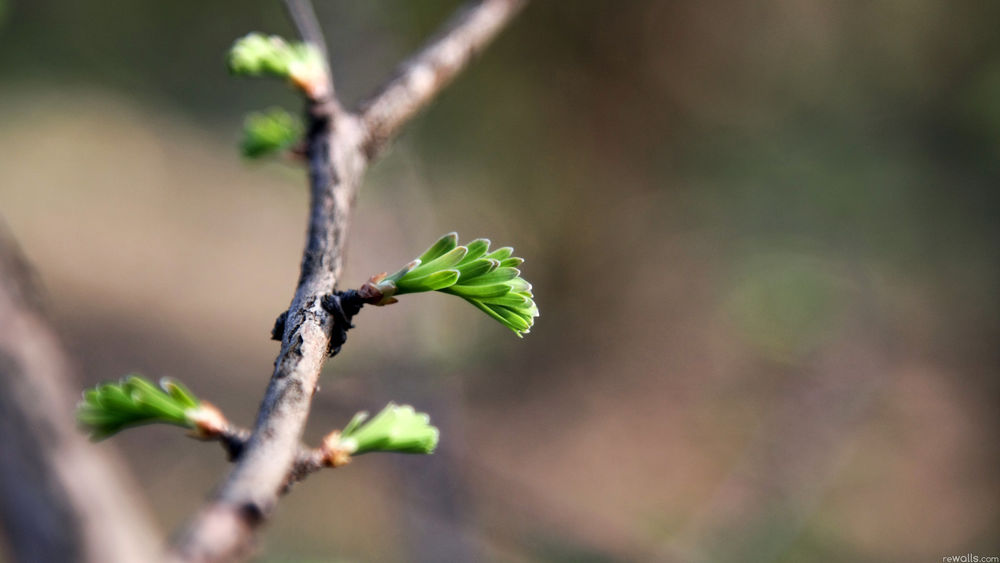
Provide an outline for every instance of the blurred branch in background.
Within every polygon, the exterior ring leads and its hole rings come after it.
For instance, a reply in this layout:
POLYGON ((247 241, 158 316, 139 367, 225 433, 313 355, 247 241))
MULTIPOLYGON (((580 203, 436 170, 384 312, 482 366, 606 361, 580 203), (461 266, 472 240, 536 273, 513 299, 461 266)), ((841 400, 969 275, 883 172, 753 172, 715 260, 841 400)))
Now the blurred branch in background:
POLYGON ((30 267, 4 224, 0 221, 0 453, 0 517, 11 552, 18 561, 101 561, 125 563, 158 559, 160 546, 149 520, 136 503, 135 486, 113 459, 111 451, 96 448, 77 430, 72 415, 76 382, 69 362, 41 307, 40 289, 30 267))

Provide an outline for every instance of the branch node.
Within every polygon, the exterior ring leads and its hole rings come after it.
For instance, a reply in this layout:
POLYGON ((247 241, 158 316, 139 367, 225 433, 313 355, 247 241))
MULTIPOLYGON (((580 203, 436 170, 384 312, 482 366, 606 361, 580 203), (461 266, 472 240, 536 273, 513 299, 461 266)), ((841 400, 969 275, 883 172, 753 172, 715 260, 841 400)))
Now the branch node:
POLYGON ((352 451, 348 448, 344 447, 341 437, 341 432, 336 430, 326 436, 323 440, 320 449, 322 456, 322 461, 325 466, 336 468, 341 467, 350 463, 352 451))
POLYGON ((348 290, 341 292, 336 292, 323 296, 321 303, 322 307, 333 316, 334 321, 331 333, 331 339, 327 351, 328 355, 332 357, 338 354, 347 337, 347 331, 355 326, 350 322, 365 304, 357 290, 348 290))

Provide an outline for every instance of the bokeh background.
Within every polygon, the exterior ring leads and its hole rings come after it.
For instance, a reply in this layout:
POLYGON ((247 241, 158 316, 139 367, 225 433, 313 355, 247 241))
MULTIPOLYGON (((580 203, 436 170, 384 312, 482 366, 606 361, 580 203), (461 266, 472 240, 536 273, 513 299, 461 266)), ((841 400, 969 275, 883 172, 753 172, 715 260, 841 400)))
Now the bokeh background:
MULTIPOLYGON (((935 561, 952 554, 1000 554, 997 313, 1000 150, 1000 2, 966 1, 690 0, 613 2, 537 2, 410 127, 367 177, 352 232, 345 286, 397 267, 448 230, 517 247, 543 315, 523 342, 459 300, 433 294, 361 314, 342 354, 327 365, 306 437, 313 442, 357 411, 403 400, 431 413, 443 430, 442 448, 433 457, 367 456, 340 470, 315 475, 284 500, 264 540, 261 561, 935 561)), ((252 30, 292 34, 278 1, 154 2, 3 0, 0 8, 0 213, 41 272, 53 316, 87 384, 133 372, 178 377, 244 425, 251 423, 279 345, 267 339, 274 317, 289 304, 298 271, 307 206, 304 173, 293 164, 241 162, 235 148, 243 113, 277 104, 296 111, 300 102, 279 83, 231 79, 223 67, 224 52, 235 37, 252 30)), ((351 104, 372 91, 455 8, 456 1, 317 2, 340 93, 351 104)), ((141 428, 96 447, 122 449, 160 526, 170 532, 192 512, 227 470, 221 451, 168 428, 141 428)))

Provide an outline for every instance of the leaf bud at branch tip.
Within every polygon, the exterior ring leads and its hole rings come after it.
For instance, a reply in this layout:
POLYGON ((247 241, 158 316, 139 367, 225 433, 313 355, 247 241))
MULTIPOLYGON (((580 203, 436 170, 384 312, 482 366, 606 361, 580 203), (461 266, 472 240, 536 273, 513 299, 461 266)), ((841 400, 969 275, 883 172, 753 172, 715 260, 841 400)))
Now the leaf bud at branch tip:
POLYGON ((321 54, 315 46, 300 42, 290 43, 277 36, 267 36, 255 31, 235 41, 229 52, 228 59, 228 66, 231 72, 237 75, 254 77, 263 76, 271 76, 286 79, 313 100, 320 100, 330 95, 329 84, 326 67, 321 54))

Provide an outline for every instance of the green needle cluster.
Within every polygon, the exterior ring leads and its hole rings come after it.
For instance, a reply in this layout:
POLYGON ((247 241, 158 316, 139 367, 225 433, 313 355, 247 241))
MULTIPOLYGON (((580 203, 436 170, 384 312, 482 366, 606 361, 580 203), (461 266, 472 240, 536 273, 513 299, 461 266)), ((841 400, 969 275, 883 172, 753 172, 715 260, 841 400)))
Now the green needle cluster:
POLYGON ((167 423, 189 428, 196 426, 190 416, 200 407, 200 401, 178 382, 167 378, 161 379, 159 388, 136 374, 115 383, 104 383, 85 391, 77 409, 77 419, 95 441, 106 438, 129 426, 154 423, 167 423))
POLYGON ((322 66, 322 59, 316 49, 304 43, 289 43, 277 36, 268 36, 255 31, 237 40, 229 50, 228 65, 232 73, 243 76, 270 76, 291 79, 296 75, 308 74, 309 70, 322 66))
POLYGON ((240 145, 241 153, 248 158, 259 158, 268 154, 286 150, 302 138, 303 128, 301 121, 282 108, 272 108, 262 112, 249 113, 244 121, 243 137, 240 145))
POLYGON ((358 455, 374 451, 419 454, 431 454, 438 444, 439 430, 430 424, 429 414, 416 412, 412 406, 390 403, 369 421, 367 411, 356 414, 344 429, 340 432, 339 447, 351 455, 358 455))
POLYGON ((539 312, 533 300, 531 284, 524 280, 518 267, 524 262, 522 258, 512 256, 513 249, 507 246, 491 252, 489 239, 477 239, 463 246, 458 246, 458 235, 453 232, 442 237, 423 254, 392 276, 371 280, 382 296, 380 304, 392 303, 395 295, 432 291, 438 291, 461 297, 520 336, 529 332, 539 312))

